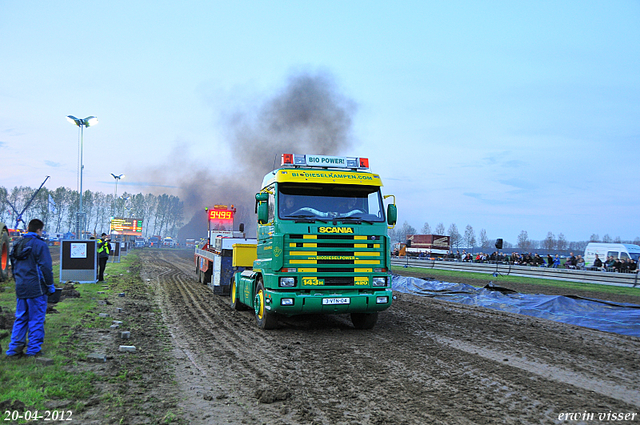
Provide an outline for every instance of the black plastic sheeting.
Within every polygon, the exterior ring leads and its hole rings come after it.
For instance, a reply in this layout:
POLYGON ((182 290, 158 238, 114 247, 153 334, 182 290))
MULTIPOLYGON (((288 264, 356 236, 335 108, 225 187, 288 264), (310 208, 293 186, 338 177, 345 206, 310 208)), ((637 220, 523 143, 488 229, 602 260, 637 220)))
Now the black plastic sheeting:
POLYGON ((617 303, 574 296, 562 296, 535 294, 521 294, 509 289, 496 286, 490 284, 483 288, 478 288, 465 284, 436 281, 429 281, 417 278, 394 275, 392 281, 393 290, 414 295, 425 296, 470 305, 480 306, 503 311, 531 316, 629 336, 640 337, 640 305, 624 303, 617 303))

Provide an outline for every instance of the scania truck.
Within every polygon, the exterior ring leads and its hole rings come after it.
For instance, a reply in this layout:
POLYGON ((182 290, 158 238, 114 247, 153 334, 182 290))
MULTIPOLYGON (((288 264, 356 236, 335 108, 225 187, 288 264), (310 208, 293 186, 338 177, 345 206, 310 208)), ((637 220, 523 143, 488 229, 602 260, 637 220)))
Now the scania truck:
POLYGON ((260 190, 255 196, 257 219, 257 250, 253 266, 234 274, 230 287, 231 307, 237 309, 250 308, 254 310, 258 328, 271 329, 277 326, 278 316, 292 316, 304 314, 338 314, 349 313, 354 327, 360 329, 369 329, 375 326, 379 312, 389 308, 392 302, 390 267, 390 243, 387 232, 388 226, 394 226, 397 220, 397 210, 393 195, 383 196, 381 192, 382 182, 379 175, 370 172, 367 158, 314 155, 283 154, 280 167, 265 176, 260 190), (393 198, 386 208, 384 200, 388 198, 393 198))

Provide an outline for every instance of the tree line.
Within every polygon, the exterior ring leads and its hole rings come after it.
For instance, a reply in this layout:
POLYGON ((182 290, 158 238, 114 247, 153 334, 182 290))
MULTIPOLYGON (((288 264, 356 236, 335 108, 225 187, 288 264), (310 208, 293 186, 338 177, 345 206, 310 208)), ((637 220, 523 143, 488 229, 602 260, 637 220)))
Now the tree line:
MULTIPOLYGON (((401 226, 397 226, 388 232, 392 243, 405 243, 407 235, 418 234, 432 234, 449 236, 451 248, 455 250, 463 249, 470 250, 478 249, 484 252, 494 251, 496 238, 489 238, 485 229, 481 229, 478 238, 472 226, 467 224, 463 234, 460 233, 456 224, 451 224, 446 231, 443 223, 439 223, 433 231, 427 221, 419 232, 406 221, 401 226)), ((564 235, 560 232, 557 236, 548 231, 547 237, 541 241, 529 239, 527 231, 522 230, 514 244, 504 239, 503 244, 503 249, 517 249, 523 252, 529 252, 540 249, 550 252, 571 250, 580 251, 584 250, 589 242, 622 243, 631 243, 640 245, 640 237, 636 237, 634 241, 624 241, 619 237, 613 238, 606 234, 601 238, 596 234, 592 234, 589 241, 567 241, 564 235)))
MULTIPOLYGON (((97 234, 110 233, 110 222, 112 217, 136 218, 143 221, 143 236, 148 237, 153 235, 176 236, 180 227, 184 224, 184 204, 178 197, 171 195, 138 194, 124 193, 120 196, 87 190, 83 194, 83 211, 86 215, 86 231, 97 234)), ((76 217, 79 210, 79 191, 63 187, 52 190, 42 187, 22 216, 22 222, 27 223, 35 217, 44 221, 47 233, 58 233, 75 232, 76 217)), ((17 213, 21 212, 38 189, 27 187, 14 187, 12 191, 0 186, 0 220, 12 228, 16 225, 17 213)), ((20 224, 19 228, 26 229, 26 224, 20 224)))

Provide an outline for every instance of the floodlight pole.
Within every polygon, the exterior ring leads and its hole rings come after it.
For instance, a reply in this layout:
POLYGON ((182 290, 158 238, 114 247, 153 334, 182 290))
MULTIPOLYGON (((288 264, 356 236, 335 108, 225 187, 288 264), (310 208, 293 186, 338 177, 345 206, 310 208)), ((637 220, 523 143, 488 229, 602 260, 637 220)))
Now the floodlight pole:
POLYGON ((79 210, 77 214, 76 227, 76 239, 81 239, 85 228, 85 221, 83 215, 83 163, 83 138, 84 128, 98 123, 97 117, 91 116, 83 119, 79 119, 71 115, 67 115, 67 120, 72 123, 76 124, 80 129, 80 167, 79 174, 80 172, 79 189, 79 210), (80 221, 82 221, 82 225, 81 227, 80 221))
POLYGON ((115 192, 114 199, 117 199, 117 187, 118 181, 124 177, 124 174, 116 175, 113 173, 111 173, 115 180, 115 192))
POLYGON ((81 136, 80 163, 80 177, 79 204, 79 210, 76 223, 76 239, 83 239, 84 226, 83 207, 83 150, 83 132, 85 125, 80 125, 81 136), (82 226, 80 223, 82 220, 82 226))

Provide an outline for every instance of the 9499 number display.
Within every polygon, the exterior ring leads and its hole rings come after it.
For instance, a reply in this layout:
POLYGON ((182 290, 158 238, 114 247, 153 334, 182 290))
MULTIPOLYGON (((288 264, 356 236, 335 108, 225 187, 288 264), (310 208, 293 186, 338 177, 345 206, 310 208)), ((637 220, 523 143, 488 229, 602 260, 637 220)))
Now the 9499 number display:
POLYGON ((3 415, 3 421, 10 421, 24 420, 29 421, 37 421, 41 420, 46 421, 72 421, 72 410, 63 411, 65 410, 39 411, 29 411, 29 410, 22 412, 16 410, 14 411, 6 410, 3 415))

